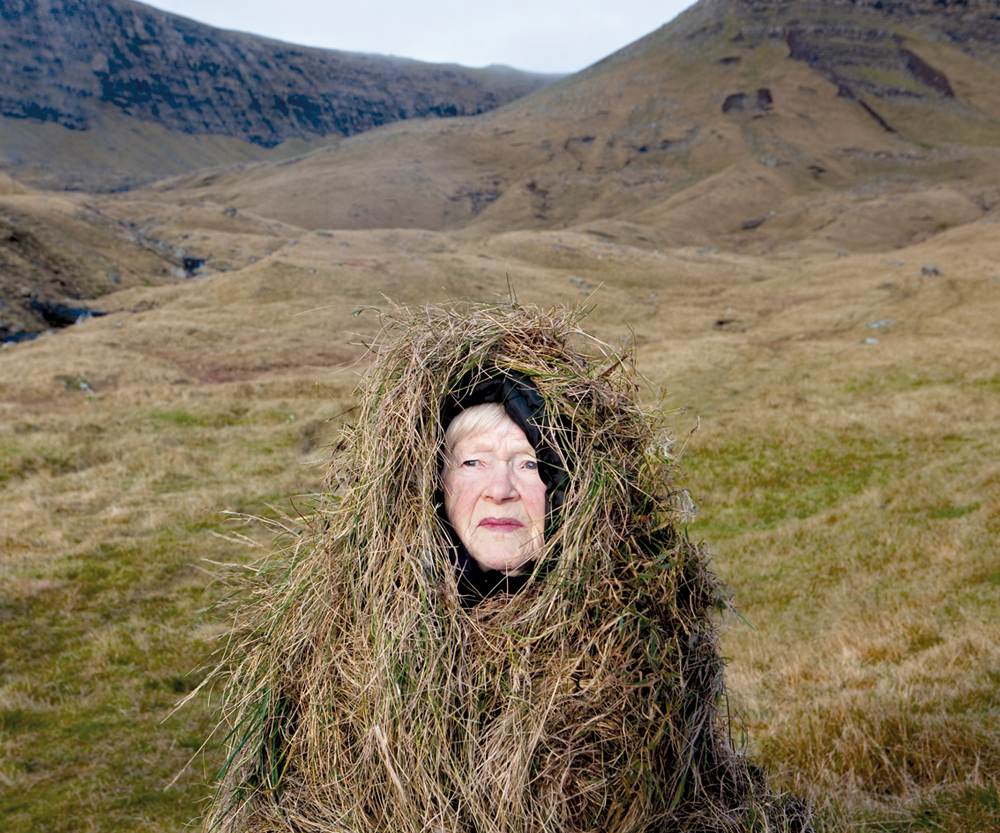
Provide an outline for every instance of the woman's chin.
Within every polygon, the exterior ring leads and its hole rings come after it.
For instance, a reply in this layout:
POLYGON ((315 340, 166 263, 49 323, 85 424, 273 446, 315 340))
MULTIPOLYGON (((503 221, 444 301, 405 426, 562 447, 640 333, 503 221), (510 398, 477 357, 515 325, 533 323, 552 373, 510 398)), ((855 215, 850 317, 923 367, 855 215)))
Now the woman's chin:
POLYGON ((474 552, 469 553, 483 571, 499 571, 510 577, 520 575, 523 571, 524 565, 531 559, 520 552, 516 553, 490 552, 481 554, 474 552))

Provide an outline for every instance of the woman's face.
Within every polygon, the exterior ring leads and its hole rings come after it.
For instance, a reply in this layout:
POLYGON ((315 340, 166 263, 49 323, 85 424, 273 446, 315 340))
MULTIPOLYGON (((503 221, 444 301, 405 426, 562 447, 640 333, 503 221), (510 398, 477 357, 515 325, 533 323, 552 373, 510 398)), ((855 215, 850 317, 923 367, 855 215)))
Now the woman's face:
POLYGON ((517 575, 525 563, 530 561, 543 544, 546 508, 545 487, 539 476, 534 450, 521 429, 505 416, 494 428, 468 434, 456 442, 442 472, 445 511, 447 518, 471 556, 483 569, 500 571, 508 575, 517 575))

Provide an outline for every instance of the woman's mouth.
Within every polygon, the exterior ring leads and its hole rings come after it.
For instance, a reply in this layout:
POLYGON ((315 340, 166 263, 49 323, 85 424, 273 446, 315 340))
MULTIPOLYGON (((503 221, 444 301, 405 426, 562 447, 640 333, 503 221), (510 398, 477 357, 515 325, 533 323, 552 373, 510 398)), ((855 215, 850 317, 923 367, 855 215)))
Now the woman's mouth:
POLYGON ((524 524, 520 521, 514 518, 506 518, 488 517, 483 519, 479 522, 478 526, 493 532, 511 532, 523 528, 524 524))

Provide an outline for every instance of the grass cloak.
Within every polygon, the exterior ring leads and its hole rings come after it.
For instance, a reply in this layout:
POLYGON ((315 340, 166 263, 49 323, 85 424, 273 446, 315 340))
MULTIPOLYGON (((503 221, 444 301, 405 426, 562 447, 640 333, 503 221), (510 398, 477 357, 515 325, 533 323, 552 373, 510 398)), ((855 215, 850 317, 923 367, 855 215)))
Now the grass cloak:
POLYGON ((545 312, 513 304, 456 308, 428 307, 387 313, 356 413, 331 466, 329 497, 294 546, 272 564, 240 616, 226 667, 231 752, 206 826, 221 831, 301 831, 507 833, 534 831, 772 830, 802 828, 801 807, 770 794, 758 769, 731 745, 726 724, 724 681, 714 615, 724 602, 703 553, 679 527, 687 496, 672 484, 670 445, 655 415, 639 406, 637 376, 624 358, 580 332, 574 311, 545 312), (565 501, 528 585, 516 595, 495 595, 474 606, 461 604, 440 511, 441 412, 457 380, 476 370, 489 374, 515 371, 533 379, 550 415, 547 442, 562 455, 568 477, 565 501))

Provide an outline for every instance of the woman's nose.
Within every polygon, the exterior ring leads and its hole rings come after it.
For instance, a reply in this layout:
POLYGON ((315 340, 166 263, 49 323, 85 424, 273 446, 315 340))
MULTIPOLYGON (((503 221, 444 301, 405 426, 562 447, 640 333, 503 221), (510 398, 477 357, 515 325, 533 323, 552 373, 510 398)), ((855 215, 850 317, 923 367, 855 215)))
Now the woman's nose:
POLYGON ((513 473, 511 464, 502 462, 495 465, 490 473, 490 477, 485 494, 495 501, 505 501, 517 497, 518 493, 515 487, 513 473))

